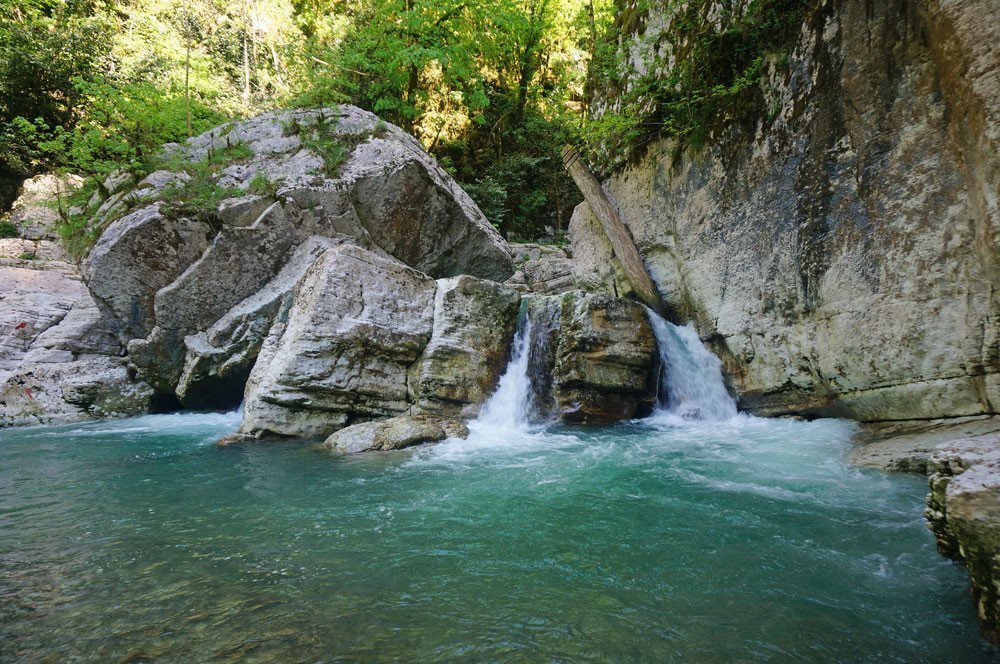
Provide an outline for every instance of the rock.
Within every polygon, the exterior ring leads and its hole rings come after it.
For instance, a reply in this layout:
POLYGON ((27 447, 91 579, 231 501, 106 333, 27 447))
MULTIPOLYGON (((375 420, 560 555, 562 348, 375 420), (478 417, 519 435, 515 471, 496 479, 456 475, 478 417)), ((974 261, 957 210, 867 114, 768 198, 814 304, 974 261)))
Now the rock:
POLYGON ((938 452, 948 448, 952 441, 1000 432, 1000 417, 980 416, 923 421, 909 421, 877 423, 866 425, 855 438, 857 444, 851 452, 849 459, 851 463, 858 466, 893 472, 910 472, 924 474, 935 472, 932 457, 938 452))
POLYGON ((658 360, 656 341, 643 306, 637 302, 604 295, 571 292, 560 296, 534 297, 529 302, 532 330, 529 361, 538 408, 543 412, 552 412, 563 421, 589 424, 612 422, 644 415, 651 411, 656 399, 658 360))
POLYGON ((498 283, 467 276, 437 280, 434 303, 432 332, 430 340, 420 357, 410 368, 409 383, 410 397, 420 411, 440 414, 473 416, 494 390, 506 365, 514 333, 520 299, 518 293, 498 283))
POLYGON ((276 277, 258 291, 230 310, 206 331, 189 335, 184 338, 184 365, 175 390, 181 402, 194 408, 236 406, 243 398, 244 386, 264 341, 277 318, 286 316, 291 304, 293 292, 311 265, 326 251, 344 242, 338 239, 314 237, 301 244, 276 277))
POLYGON ((406 415, 383 420, 359 423, 345 428, 333 434, 326 439, 324 446, 331 451, 350 454, 371 451, 385 451, 402 449, 420 444, 436 442, 450 438, 467 438, 469 429, 459 421, 426 416, 410 416, 406 415))
POLYGON ((124 350, 114 334, 106 327, 77 270, 60 247, 48 241, 0 240, 0 427, 71 422, 96 417, 126 416, 147 412, 152 394, 150 388, 130 375, 122 355, 124 350))
POLYGON ((205 253, 213 238, 212 226, 203 221, 183 218, 173 219, 162 214, 160 202, 137 210, 115 221, 106 228, 86 259, 83 270, 89 290, 123 343, 147 336, 155 327, 154 298, 159 290, 168 286, 205 253))
POLYGON ((287 290, 294 280, 279 275, 309 238, 328 238, 338 243, 348 241, 375 254, 399 260, 434 277, 468 274, 502 280, 514 271, 507 246, 471 200, 406 132, 380 122, 374 115, 346 105, 338 109, 269 113, 243 122, 229 123, 167 150, 176 164, 212 157, 211 176, 159 170, 128 191, 125 187, 105 200, 95 216, 103 219, 133 209, 107 226, 85 262, 87 282, 97 302, 122 340, 139 375, 160 393, 176 395, 184 405, 202 408, 230 405, 263 342, 260 332, 277 312, 279 299, 260 290, 287 290), (232 193, 211 210, 193 211, 173 201, 180 185, 232 193), (325 164, 323 145, 342 145, 343 164, 325 164), (257 298, 265 322, 247 320, 256 310, 228 313, 257 298), (224 338, 226 329, 235 334, 250 333, 240 342, 224 338), (235 317, 250 325, 233 328, 235 317))
MULTIPOLYGON (((699 150, 666 140, 654 144, 631 166, 617 170, 605 183, 667 302, 682 320, 694 320, 702 337, 721 356, 745 410, 762 415, 790 413, 844 416, 867 422, 996 414, 1000 399, 1000 201, 1000 103, 1000 85, 994 45, 1000 40, 995 4, 984 0, 932 0, 924 5, 847 0, 830 6, 804 25, 784 65, 769 65, 760 111, 745 122, 722 121, 699 150)), ((606 241, 587 230, 589 213, 583 206, 576 211, 570 230, 579 284, 611 292, 606 241)), ((654 76, 678 43, 665 10, 650 9, 650 29, 621 37, 635 70, 654 76)), ((613 107, 620 97, 613 93, 595 101, 594 109, 613 107)), ((715 2, 705 15, 728 16, 715 2)), ((620 83, 625 89, 637 81, 629 72, 620 83)))
POLYGON ((929 479, 931 492, 928 496, 926 514, 943 555, 964 561, 969 571, 979 619, 989 637, 995 642, 1000 642, 1000 432, 952 441, 933 456, 932 463, 936 471, 929 479))
POLYGON ((23 184, 19 195, 13 204, 6 219, 18 229, 20 237, 31 240, 53 240, 57 238, 56 227, 60 220, 59 209, 60 203, 77 190, 83 183, 83 178, 73 175, 41 174, 26 180, 23 184))
POLYGON ((313 437, 326 436, 347 424, 353 418, 385 417, 403 413, 408 409, 407 371, 431 339, 435 282, 424 274, 351 245, 346 244, 326 250, 314 262, 296 288, 287 317, 277 319, 264 342, 248 382, 241 433, 256 436, 284 436, 313 437))
POLYGON ((572 289, 574 285, 573 272, 573 263, 566 251, 562 248, 549 245, 529 244, 512 244, 511 248, 517 272, 507 280, 508 285, 521 292, 531 292, 543 294, 557 294, 572 289))

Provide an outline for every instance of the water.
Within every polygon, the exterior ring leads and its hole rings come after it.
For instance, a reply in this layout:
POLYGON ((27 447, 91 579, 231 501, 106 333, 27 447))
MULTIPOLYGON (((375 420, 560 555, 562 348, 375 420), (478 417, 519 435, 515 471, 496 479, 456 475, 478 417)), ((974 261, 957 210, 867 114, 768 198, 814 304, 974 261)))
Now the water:
POLYGON ((528 429, 533 398, 529 374, 529 346, 531 335, 531 321, 525 314, 519 319, 516 333, 512 345, 511 358, 505 371, 501 377, 496 391, 483 407, 477 422, 481 428, 507 432, 513 430, 524 430, 528 429))
POLYGON ((683 419, 722 420, 730 418, 737 414, 736 402, 725 387, 720 360, 702 344, 692 324, 684 326, 673 325, 651 311, 647 313, 656 337, 663 367, 661 411, 683 419))
POLYGON ((344 660, 461 661, 986 661, 994 656, 977 633, 964 570, 939 557, 921 516, 923 479, 858 471, 843 464, 851 425, 836 420, 806 423, 738 417, 711 423, 664 418, 594 430, 560 428, 476 433, 469 439, 403 453, 337 459, 306 445, 277 444, 218 450, 211 441, 237 427, 235 416, 169 415, 67 427, 0 431, 0 661, 337 661, 344 660))

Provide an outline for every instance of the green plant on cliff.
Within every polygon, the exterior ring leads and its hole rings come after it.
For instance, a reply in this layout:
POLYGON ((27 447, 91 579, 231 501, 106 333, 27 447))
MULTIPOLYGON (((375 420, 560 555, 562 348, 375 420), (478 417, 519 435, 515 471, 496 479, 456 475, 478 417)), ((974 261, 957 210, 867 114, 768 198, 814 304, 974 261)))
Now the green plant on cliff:
POLYGON ((743 7, 705 0, 673 2, 660 10, 672 18, 663 36, 671 44, 674 64, 669 70, 629 76, 622 47, 636 32, 641 32, 648 7, 645 3, 633 3, 623 9, 592 63, 590 88, 612 98, 621 78, 629 78, 629 89, 614 100, 614 108, 593 119, 584 128, 584 136, 593 153, 606 167, 619 158, 640 157, 642 148, 657 137, 670 135, 698 148, 726 121, 764 113, 761 91, 765 64, 770 56, 787 51, 816 0, 753 0, 743 7))

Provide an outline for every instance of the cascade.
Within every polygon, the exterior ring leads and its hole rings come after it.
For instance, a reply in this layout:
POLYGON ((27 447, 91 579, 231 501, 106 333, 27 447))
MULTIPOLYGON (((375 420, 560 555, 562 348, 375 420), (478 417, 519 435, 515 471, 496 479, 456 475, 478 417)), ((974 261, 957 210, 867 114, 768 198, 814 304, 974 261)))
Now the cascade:
POLYGON ((530 317, 524 311, 519 318, 513 343, 511 359, 499 382, 498 388, 486 403, 477 419, 477 423, 491 427, 523 429, 528 427, 532 410, 533 396, 529 371, 531 328, 530 317))
POLYGON ((688 419, 715 420, 729 419, 737 414, 736 402, 724 384, 720 359, 704 346, 691 323, 682 327, 672 324, 654 312, 648 310, 648 316, 656 337, 662 363, 660 394, 658 411, 688 419))

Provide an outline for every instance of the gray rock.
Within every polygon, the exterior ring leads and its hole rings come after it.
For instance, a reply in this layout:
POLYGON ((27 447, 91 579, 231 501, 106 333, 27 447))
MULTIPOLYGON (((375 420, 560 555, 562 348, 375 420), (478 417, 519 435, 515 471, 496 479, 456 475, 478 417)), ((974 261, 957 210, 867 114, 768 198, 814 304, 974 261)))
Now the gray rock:
POLYGON ((214 234, 210 225, 203 221, 184 218, 175 219, 162 215, 159 202, 137 210, 115 221, 106 228, 86 259, 83 270, 90 292, 124 343, 130 340, 147 336, 155 326, 154 299, 158 291, 174 282, 184 271, 202 256, 212 240, 214 234))
MULTIPOLYGON (((213 185, 244 192, 221 201, 215 210, 194 215, 169 205, 173 189, 190 179, 187 174, 158 170, 129 191, 123 189, 106 200, 96 214, 103 219, 137 205, 141 206, 109 224, 86 260, 85 272, 91 292, 128 350, 131 363, 158 392, 177 395, 186 406, 221 406, 241 384, 262 343, 260 320, 243 342, 224 350, 209 337, 229 312, 275 280, 298 249, 311 237, 345 239, 378 255, 394 258, 436 277, 466 274, 505 279, 512 271, 509 250, 469 198, 407 134, 358 109, 347 106, 337 109, 273 113, 222 126, 170 149, 176 161, 202 159, 238 144, 249 148, 248 154, 220 169, 213 185), (344 144, 345 161, 334 171, 310 150, 323 141, 344 144), (260 193, 260 181, 272 182, 276 195, 260 193)), ((267 324, 276 312, 277 300, 265 294, 267 324)))
MULTIPOLYGON (((1000 166, 1000 85, 994 45, 1000 40, 995 4, 986 0, 931 0, 925 7, 847 0, 804 27, 785 67, 772 67, 766 84, 767 98, 755 124, 727 123, 698 151, 667 141, 655 143, 635 165, 618 171, 606 182, 662 293, 682 319, 691 320, 724 361, 744 409, 759 414, 798 413, 847 416, 864 421, 935 418, 995 414, 1000 403, 1000 242, 1000 166)), ((586 213, 579 209, 571 227, 575 261, 591 268, 579 280, 608 286, 607 245, 592 233, 582 236, 586 213)), ((675 45, 666 27, 622 38, 638 67, 655 74, 675 45)), ((658 26, 670 24, 663 12, 650 10, 658 26)), ((595 105, 613 106, 618 96, 610 94, 595 105)))
POLYGON ((642 305, 634 301, 575 291, 558 296, 532 297, 528 304, 532 327, 529 361, 537 407, 543 412, 550 412, 564 421, 583 423, 607 423, 648 414, 655 403, 658 367, 656 340, 642 305))
POLYGON ((152 392, 150 388, 130 375, 117 337, 106 327, 77 270, 58 246, 46 241, 0 240, 0 427, 71 422, 96 417, 126 416, 146 412, 152 392), (20 258, 26 255, 36 256, 30 259, 20 258))
POLYGON ((932 465, 936 471, 929 479, 930 491, 925 512, 941 552, 947 556, 964 561, 971 576, 973 593, 980 621, 990 638, 997 642, 1000 638, 1000 434, 994 433, 951 441, 932 457, 932 465))
POLYGON ((245 412, 241 433, 258 437, 269 435, 309 437, 327 436, 354 418, 384 417, 404 413, 408 408, 407 371, 431 338, 435 282, 424 274, 351 245, 346 244, 326 250, 314 262, 296 288, 287 317, 276 320, 265 340, 247 385, 245 412))
POLYGON ((337 453, 348 454, 372 451, 386 451, 404 449, 416 445, 442 441, 448 438, 467 438, 469 429, 459 421, 427 416, 410 416, 406 415, 383 420, 359 423, 345 428, 329 436, 324 443, 325 448, 337 453))
POLYGON ((20 194, 13 204, 6 219, 18 229, 20 237, 31 240, 57 240, 56 227, 60 220, 59 210, 61 205, 65 206, 65 199, 83 185, 83 178, 73 175, 41 174, 28 179, 22 185, 20 194))
POLYGON ((493 391, 506 365, 515 328, 520 297, 516 292, 498 283, 467 276, 438 280, 434 302, 432 335, 420 358, 410 368, 408 385, 411 399, 422 412, 468 416, 473 415, 493 391))

